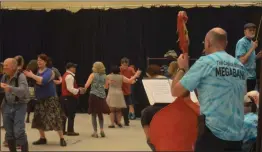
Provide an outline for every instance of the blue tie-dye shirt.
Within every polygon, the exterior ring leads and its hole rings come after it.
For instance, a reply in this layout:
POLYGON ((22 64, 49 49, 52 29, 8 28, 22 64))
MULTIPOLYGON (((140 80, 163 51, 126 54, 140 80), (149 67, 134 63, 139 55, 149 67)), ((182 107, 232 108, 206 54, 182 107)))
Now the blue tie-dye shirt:
POLYGON ((242 141, 244 134, 243 128, 244 118, 244 108, 243 103, 246 87, 245 83, 246 81, 246 72, 244 66, 235 58, 228 54, 224 51, 219 51, 202 57, 198 60, 195 63, 180 81, 180 82, 188 91, 192 91, 197 88, 198 93, 198 97, 200 105, 200 113, 206 116, 206 125, 212 132, 215 136, 223 140, 236 141, 242 141))
MULTIPOLYGON (((252 46, 252 44, 251 40, 245 37, 242 38, 237 42, 235 54, 236 58, 238 59, 242 56, 246 54, 252 46)), ((244 64, 245 67, 248 73, 247 79, 256 79, 256 55, 254 50, 249 57, 247 63, 244 64)))
POLYGON ((245 135, 243 141, 244 142, 246 142, 250 140, 256 140, 257 134, 258 117, 258 115, 254 113, 249 113, 245 115, 244 122, 244 127, 245 135))

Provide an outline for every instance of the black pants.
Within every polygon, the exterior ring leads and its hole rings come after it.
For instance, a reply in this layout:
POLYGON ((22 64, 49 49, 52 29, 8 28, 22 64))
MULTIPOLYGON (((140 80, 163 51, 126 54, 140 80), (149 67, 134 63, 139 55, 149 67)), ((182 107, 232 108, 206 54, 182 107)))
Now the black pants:
POLYGON ((129 104, 130 106, 132 102, 131 99, 131 95, 126 95, 124 96, 127 108, 123 108, 122 111, 124 119, 124 121, 125 125, 129 125, 129 116, 128 118, 129 114, 129 104))
POLYGON ((64 112, 67 118, 63 120, 63 132, 66 132, 66 121, 68 120, 67 132, 74 132, 74 121, 77 108, 77 99, 75 97, 71 96, 62 96, 61 99, 61 105, 64 112))
POLYGON ((247 92, 255 90, 256 84, 256 79, 248 79, 247 82, 247 92))
POLYGON ((200 117, 204 117, 202 116, 200 116, 198 128, 198 137, 195 146, 195 152, 241 152, 242 150, 242 141, 227 141, 217 138, 205 124, 205 120, 200 117))

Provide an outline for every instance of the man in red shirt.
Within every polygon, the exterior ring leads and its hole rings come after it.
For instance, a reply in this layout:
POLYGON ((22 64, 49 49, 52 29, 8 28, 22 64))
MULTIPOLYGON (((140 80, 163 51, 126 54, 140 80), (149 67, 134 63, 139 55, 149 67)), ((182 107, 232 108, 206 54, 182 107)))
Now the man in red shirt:
MULTIPOLYGON (((130 109, 133 113, 130 114, 134 115, 134 108, 132 103, 131 96, 131 85, 126 83, 123 83, 122 88, 125 99, 125 100, 127 107, 128 108, 124 108, 122 112, 123 113, 124 121, 126 126, 129 126, 129 107, 130 109)), ((133 68, 129 67, 129 59, 125 57, 121 59, 121 63, 120 70, 121 75, 123 75, 128 78, 131 78, 134 74, 135 76, 135 72, 133 68)))

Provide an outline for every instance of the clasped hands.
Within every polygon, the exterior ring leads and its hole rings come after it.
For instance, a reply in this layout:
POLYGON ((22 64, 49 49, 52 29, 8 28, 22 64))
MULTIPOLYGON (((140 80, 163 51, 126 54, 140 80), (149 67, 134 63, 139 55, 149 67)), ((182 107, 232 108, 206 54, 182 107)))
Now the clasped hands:
POLYGON ((85 94, 87 89, 82 87, 79 88, 79 92, 82 96, 82 94, 85 94))
POLYGON ((9 85, 5 83, 1 83, 1 88, 3 88, 5 92, 10 92, 11 90, 10 86, 9 85))

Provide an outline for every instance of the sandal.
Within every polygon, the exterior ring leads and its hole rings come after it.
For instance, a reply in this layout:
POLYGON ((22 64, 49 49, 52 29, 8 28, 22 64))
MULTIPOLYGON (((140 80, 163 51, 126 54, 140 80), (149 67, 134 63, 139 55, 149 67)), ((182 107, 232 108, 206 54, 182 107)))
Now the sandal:
POLYGON ((98 138, 98 134, 97 133, 93 133, 91 136, 95 138, 98 138))

